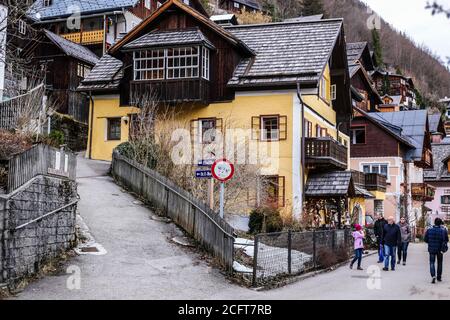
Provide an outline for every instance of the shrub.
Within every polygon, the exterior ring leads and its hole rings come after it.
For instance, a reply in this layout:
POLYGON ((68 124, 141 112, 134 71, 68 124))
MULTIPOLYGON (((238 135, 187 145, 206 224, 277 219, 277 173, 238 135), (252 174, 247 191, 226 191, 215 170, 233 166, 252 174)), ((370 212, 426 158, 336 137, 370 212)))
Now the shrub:
POLYGON ((339 263, 347 261, 350 257, 349 252, 345 247, 346 246, 339 246, 336 251, 336 256, 337 260, 339 263))
POLYGON ((271 207, 261 207, 251 211, 250 215, 249 224, 249 233, 254 234, 265 232, 269 233, 274 232, 279 232, 283 230, 283 222, 279 212, 277 208, 271 207))
POLYGON ((14 133, 6 130, 0 130, 0 160, 7 160, 16 154, 23 152, 31 148, 32 144, 32 138, 27 135, 18 133, 14 133))

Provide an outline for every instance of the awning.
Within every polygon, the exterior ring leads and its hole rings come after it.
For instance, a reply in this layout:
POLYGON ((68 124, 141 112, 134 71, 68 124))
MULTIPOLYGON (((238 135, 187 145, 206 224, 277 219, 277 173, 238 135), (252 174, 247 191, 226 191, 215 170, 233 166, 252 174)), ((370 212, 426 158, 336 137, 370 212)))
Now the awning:
POLYGON ((333 172, 313 174, 309 176, 305 188, 305 196, 308 197, 318 198, 341 197, 353 197, 356 195, 355 188, 353 183, 352 174, 350 171, 336 171, 338 172, 333 172))

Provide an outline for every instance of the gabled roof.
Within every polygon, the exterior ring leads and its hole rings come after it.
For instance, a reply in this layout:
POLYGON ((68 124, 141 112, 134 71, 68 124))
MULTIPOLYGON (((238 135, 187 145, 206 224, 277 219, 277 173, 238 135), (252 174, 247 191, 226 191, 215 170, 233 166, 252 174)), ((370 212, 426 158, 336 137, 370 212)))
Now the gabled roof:
POLYGON ((439 144, 432 144, 433 162, 433 169, 424 169, 424 179, 426 182, 437 181, 450 181, 450 174, 448 171, 448 166, 444 161, 450 157, 450 143, 441 143, 439 144))
POLYGON ((314 197, 318 198, 325 197, 342 197, 353 196, 356 194, 351 171, 337 171, 336 172, 322 173, 318 173, 309 175, 305 187, 305 195, 308 197, 314 197))
POLYGON ((48 30, 43 29, 43 32, 47 38, 57 46, 67 55, 87 63, 93 66, 100 61, 96 54, 91 51, 87 48, 71 41, 65 39, 48 30))
POLYGON ((124 45, 122 49, 128 49, 151 48, 166 46, 187 45, 198 45, 203 44, 211 49, 215 49, 214 45, 208 40, 198 28, 188 30, 170 31, 154 31, 144 35, 141 37, 124 45))
POLYGON ((359 62, 363 64, 367 71, 370 71, 374 69, 374 67, 368 44, 367 42, 357 42, 353 43, 347 43, 347 52, 348 64, 351 65, 355 64, 359 62))
POLYGON ((156 19, 170 8, 174 6, 184 11, 199 22, 213 31, 220 36, 226 41, 243 51, 248 55, 252 55, 253 53, 247 46, 246 44, 229 32, 209 19, 206 15, 200 13, 191 7, 178 0, 168 0, 148 17, 118 41, 109 49, 109 53, 113 55, 127 43, 134 40, 138 37, 142 36, 142 31, 156 19))
POLYGON ((355 185, 355 193, 356 195, 366 199, 372 199, 376 197, 371 193, 365 189, 361 187, 355 185))
POLYGON ((257 56, 241 60, 235 71, 234 75, 228 84, 232 86, 266 86, 274 84, 290 84, 299 82, 312 83, 317 83, 321 77, 326 65, 329 61, 337 40, 342 30, 343 19, 332 19, 309 22, 289 22, 225 27, 225 29, 247 44, 256 54, 257 56))
POLYGON ((51 5, 46 7, 43 0, 38 0, 33 3, 27 12, 27 16, 33 20, 38 21, 49 20, 71 16, 74 12, 79 10, 80 14, 83 15, 106 12, 110 12, 124 8, 134 7, 140 0, 61 0, 52 0, 51 5))
POLYGON ((406 111, 371 113, 369 114, 372 118, 389 123, 397 127, 401 128, 401 135, 409 138, 415 148, 407 152, 406 158, 415 161, 420 161, 422 158, 425 139, 425 134, 427 129, 428 115, 426 110, 409 110, 411 111, 406 111))
MULTIPOLYGON (((380 104, 382 103, 382 99, 378 92, 374 86, 372 81, 369 75, 366 70, 360 63, 356 63, 356 64, 349 65, 349 73, 351 78, 353 78, 353 76, 359 72, 361 72, 363 78, 366 82, 367 86, 370 87, 373 94, 377 99, 376 103, 380 104)), ((353 89, 357 90, 354 88, 353 88, 353 89)))
POLYGON ((441 134, 445 135, 445 129, 443 123, 442 117, 440 113, 438 113, 434 114, 428 115, 429 123, 429 128, 430 132, 435 134, 438 133, 443 133, 441 134))
POLYGON ((380 128, 400 142, 404 145, 410 148, 415 148, 413 141, 411 141, 409 137, 402 135, 402 128, 394 125, 378 117, 373 116, 380 113, 369 113, 357 107, 353 106, 353 109, 364 116, 368 120, 380 128))
POLYGON ((118 60, 111 56, 106 54, 100 60, 91 71, 88 75, 82 82, 82 84, 78 87, 77 91, 104 90, 110 90, 119 88, 120 80, 123 75, 122 67, 123 65, 122 61, 118 60))
POLYGON ((284 22, 306 22, 317 21, 323 19, 324 14, 320 14, 316 15, 304 16, 300 16, 298 17, 285 19, 284 22))

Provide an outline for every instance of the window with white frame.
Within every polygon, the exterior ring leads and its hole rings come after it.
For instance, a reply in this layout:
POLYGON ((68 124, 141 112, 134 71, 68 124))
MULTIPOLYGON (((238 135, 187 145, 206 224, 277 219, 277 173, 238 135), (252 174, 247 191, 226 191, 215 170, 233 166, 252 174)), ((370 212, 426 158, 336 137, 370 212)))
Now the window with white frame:
POLYGON ((280 137, 280 132, 279 117, 277 116, 262 116, 261 119, 261 140, 264 141, 278 141, 280 137))
POLYGON ((203 47, 202 51, 202 77, 207 80, 211 79, 210 78, 210 52, 208 48, 203 47))
POLYGON ((25 21, 20 19, 18 22, 18 29, 19 33, 25 35, 26 33, 27 26, 25 21))
POLYGON ((370 164, 364 164, 362 165, 364 174, 365 173, 374 173, 382 175, 386 177, 389 182, 389 176, 388 172, 389 166, 387 163, 372 163, 370 164))
POLYGON ((240 8, 240 4, 236 2, 233 2, 234 8, 239 9, 240 8))
POLYGON ((194 78, 199 76, 199 47, 186 47, 182 48, 175 48, 167 49, 167 79, 173 79, 194 78))
POLYGON ((84 79, 88 75, 91 70, 92 69, 88 66, 81 63, 78 63, 77 68, 77 76, 84 79))
POLYGON ((320 97, 325 100, 328 100, 327 91, 328 84, 328 80, 324 77, 321 78, 320 91, 320 97))
POLYGON ((199 122, 199 139, 200 143, 206 144, 210 144, 214 142, 216 139, 216 121, 215 117, 210 119, 200 119, 199 122))
POLYGON ((208 48, 197 47, 188 47, 148 50, 143 50, 134 52, 134 80, 153 80, 174 79, 197 78, 200 76, 200 48, 202 48, 202 65, 201 76, 209 81, 210 74, 210 53, 208 48))
POLYGON ((156 50, 146 50, 138 51, 134 52, 134 80, 159 80, 164 79, 165 63, 165 50, 161 49, 156 50))
POLYGON ((144 3, 145 8, 150 9, 151 9, 151 1, 149 0, 145 0, 144 3))
POLYGON ((334 83, 331 87, 331 99, 332 101, 336 100, 337 96, 337 85, 335 84, 334 83))

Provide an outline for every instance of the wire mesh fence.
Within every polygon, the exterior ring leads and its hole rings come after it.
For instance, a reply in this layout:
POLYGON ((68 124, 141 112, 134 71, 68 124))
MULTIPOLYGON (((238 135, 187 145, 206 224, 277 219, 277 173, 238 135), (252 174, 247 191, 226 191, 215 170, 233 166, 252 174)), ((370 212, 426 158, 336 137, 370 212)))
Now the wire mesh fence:
POLYGON ((287 276, 298 275, 319 268, 326 268, 347 260, 351 255, 353 251, 353 240, 349 229, 342 230, 334 230, 303 232, 298 232, 290 231, 277 233, 261 234, 255 236, 253 262, 253 277, 252 282, 254 286, 270 281, 281 276, 287 276))

